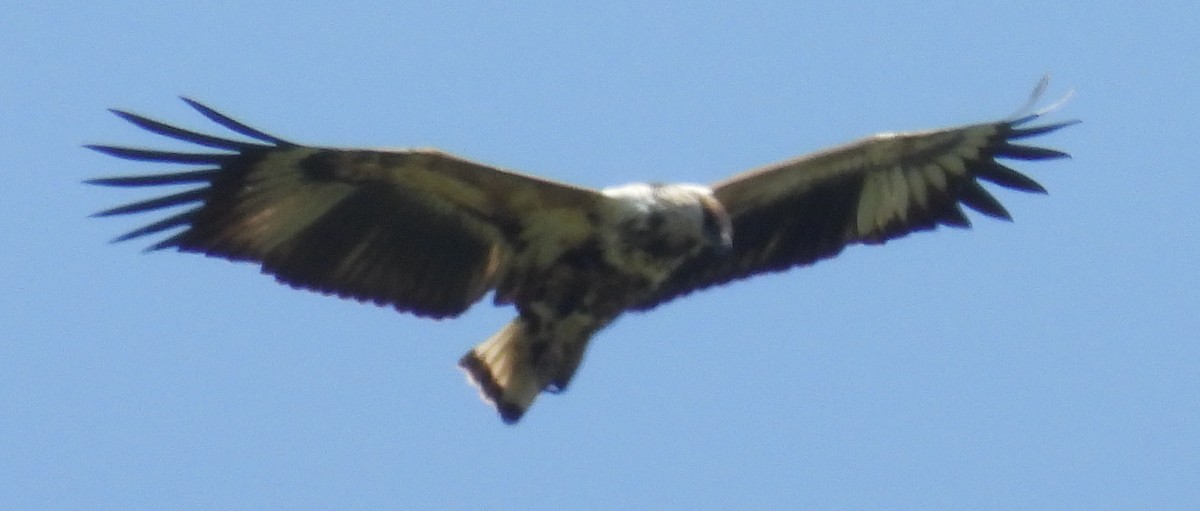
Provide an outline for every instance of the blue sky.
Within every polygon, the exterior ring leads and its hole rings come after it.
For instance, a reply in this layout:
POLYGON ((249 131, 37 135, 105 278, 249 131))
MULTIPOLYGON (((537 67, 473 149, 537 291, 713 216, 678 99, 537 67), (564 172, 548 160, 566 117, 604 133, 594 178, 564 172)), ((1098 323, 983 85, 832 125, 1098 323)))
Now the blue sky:
POLYGON ((556 2, 455 4, 242 2, 97 4, 17 1, 0 18, 0 300, 0 509, 1195 509, 1200 507, 1200 213, 1195 141, 1200 129, 1200 18, 1191 2, 1128 3, 804 2, 611 3, 584 8, 556 2), (433 146, 486 162, 595 187, 645 180, 702 182, 876 132, 931 128, 1010 115, 1044 72, 1053 75, 1048 97, 1078 91, 1052 119, 1081 118, 1085 123, 1041 140, 1075 158, 1018 165, 1050 190, 1048 197, 995 191, 1017 220, 1011 224, 974 215, 975 229, 924 233, 880 247, 858 247, 818 266, 702 292, 647 314, 628 316, 598 336, 571 390, 542 398, 518 427, 504 427, 454 367, 459 355, 510 320, 513 311, 481 305, 457 320, 436 322, 279 286, 249 265, 174 253, 141 254, 142 243, 105 243, 147 218, 93 219, 86 215, 146 194, 82 185, 86 178, 159 169, 88 152, 84 142, 179 147, 134 129, 104 110, 115 106, 197 129, 210 126, 175 97, 186 94, 280 137, 328 146, 433 146))

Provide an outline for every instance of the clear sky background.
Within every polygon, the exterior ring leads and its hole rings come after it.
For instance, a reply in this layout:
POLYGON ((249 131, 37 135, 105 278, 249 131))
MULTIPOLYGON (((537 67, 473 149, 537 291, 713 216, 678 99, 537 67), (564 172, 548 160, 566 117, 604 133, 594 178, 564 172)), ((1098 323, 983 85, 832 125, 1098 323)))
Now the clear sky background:
POLYGON ((559 2, 474 2, 433 6, 394 1, 333 6, 328 2, 14 2, 0 13, 0 421, 0 509, 1200 509, 1200 176, 1195 150, 1200 130, 1200 11, 1193 2, 747 2, 610 3, 585 7, 559 2), (1044 73, 1053 74, 1047 102, 1074 88, 1078 93, 1052 120, 1079 118, 1085 123, 1037 141, 1073 153, 1074 159, 1016 164, 1051 190, 1048 197, 996 190, 1017 221, 1008 223, 974 215, 975 229, 925 232, 881 247, 856 247, 817 266, 719 288, 620 321, 597 337, 573 387, 563 395, 542 397, 518 427, 504 427, 454 367, 459 355, 506 323, 514 312, 482 304, 458 320, 437 322, 279 286, 250 265, 166 252, 142 255, 143 242, 109 245, 107 240, 154 217, 91 219, 89 213, 154 194, 81 185, 84 178, 165 170, 169 167, 122 161, 85 150, 84 142, 183 147, 137 130, 104 110, 114 106, 195 128, 213 127, 175 97, 188 94, 263 130, 297 141, 338 146, 433 146, 486 162, 595 187, 645 180, 711 182, 736 172, 881 131, 931 128, 1001 118, 1013 112, 1044 73))

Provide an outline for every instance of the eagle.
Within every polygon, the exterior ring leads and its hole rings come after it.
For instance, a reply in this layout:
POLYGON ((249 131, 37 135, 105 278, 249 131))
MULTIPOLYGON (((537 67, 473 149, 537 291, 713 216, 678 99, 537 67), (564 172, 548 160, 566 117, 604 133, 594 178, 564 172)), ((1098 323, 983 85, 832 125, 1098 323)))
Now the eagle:
POLYGON ((635 183, 596 190, 503 169, 433 149, 379 150, 333 148, 298 144, 262 132, 189 98, 181 98, 202 116, 241 137, 213 136, 114 108, 111 112, 139 128, 208 149, 186 152, 107 145, 85 147, 123 159, 186 165, 163 173, 92 179, 87 183, 121 187, 189 186, 186 190, 98 212, 100 217, 184 208, 112 240, 121 241, 167 232, 146 250, 172 249, 256 264, 284 285, 381 305, 426 318, 453 318, 491 293, 495 304, 515 307, 516 318, 468 352, 457 363, 506 424, 518 422, 541 392, 558 393, 568 388, 594 335, 627 311, 644 311, 695 291, 757 275, 779 272, 833 257, 851 244, 876 244, 940 226, 970 227, 962 205, 990 217, 1011 220, 1010 214, 980 182, 1025 192, 1046 193, 1042 185, 997 160, 1040 160, 1068 157, 1063 151, 1016 143, 1070 126, 1078 121, 1034 123, 1067 98, 1040 110, 1032 110, 1046 84, 1043 79, 1024 108, 1004 120, 926 131, 885 133, 735 175, 710 186, 695 184, 635 183))

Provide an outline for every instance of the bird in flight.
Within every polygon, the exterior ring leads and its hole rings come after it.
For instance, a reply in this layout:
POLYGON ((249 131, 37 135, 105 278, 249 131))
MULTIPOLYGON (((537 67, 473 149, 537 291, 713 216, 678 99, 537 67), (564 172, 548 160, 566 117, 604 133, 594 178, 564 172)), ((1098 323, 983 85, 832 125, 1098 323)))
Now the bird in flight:
POLYGON ((290 286, 391 307, 426 318, 456 317, 491 292, 495 304, 514 306, 517 317, 460 358, 460 367, 507 424, 518 422, 540 393, 567 389, 593 336, 627 311, 643 311, 692 292, 728 282, 814 263, 855 244, 876 244, 939 226, 970 227, 961 205, 993 218, 1012 219, 1006 209, 981 185, 981 181, 1024 192, 1046 193, 1042 185, 997 160, 1039 160, 1066 157, 1065 152, 1018 143, 1077 122, 1034 123, 1060 103, 1029 114, 1045 85, 1044 79, 1020 113, 1004 120, 936 130, 882 134, 738 174, 714 185, 637 183, 596 190, 514 172, 431 149, 387 150, 348 149, 301 145, 259 131, 190 99, 183 100, 207 119, 243 138, 204 134, 117 109, 111 112, 142 129, 212 150, 182 152, 104 145, 86 147, 123 159, 195 166, 163 173, 94 179, 88 183, 122 187, 192 186, 184 191, 98 212, 98 217, 184 208, 119 237, 114 242, 170 231, 148 250, 173 249, 259 264, 263 272, 290 286))

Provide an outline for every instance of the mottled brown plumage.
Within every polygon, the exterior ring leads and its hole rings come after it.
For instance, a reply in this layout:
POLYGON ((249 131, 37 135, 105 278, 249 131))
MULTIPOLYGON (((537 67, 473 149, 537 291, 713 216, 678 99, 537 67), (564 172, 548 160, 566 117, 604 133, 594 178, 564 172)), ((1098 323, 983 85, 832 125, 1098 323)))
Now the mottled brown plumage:
POLYGON ((970 224, 960 205, 997 218, 1011 219, 1005 208, 980 185, 981 180, 1020 191, 1043 193, 1044 188, 996 159, 1036 160, 1064 157, 1066 153, 1013 143, 1074 124, 1029 125, 1050 109, 1014 119, 934 131, 881 135, 737 175, 714 186, 636 184, 594 191, 496 168, 433 150, 384 151, 302 146, 258 131, 198 103, 184 99, 202 115, 250 141, 223 138, 187 130, 122 111, 113 112, 145 130, 217 151, 191 153, 97 145, 90 148, 125 159, 203 166, 196 170, 90 180, 96 184, 126 187, 190 185, 192 189, 99 212, 103 216, 185 208, 116 239, 120 240, 173 231, 150 249, 170 248, 260 264, 264 272, 291 286, 392 307, 424 317, 455 317, 491 291, 497 304, 514 304, 518 318, 463 356, 459 364, 507 423, 519 420, 540 392, 566 390, 593 335, 627 310, 645 310, 682 295, 725 282, 813 263, 858 243, 875 244, 941 225, 964 228, 970 224))

